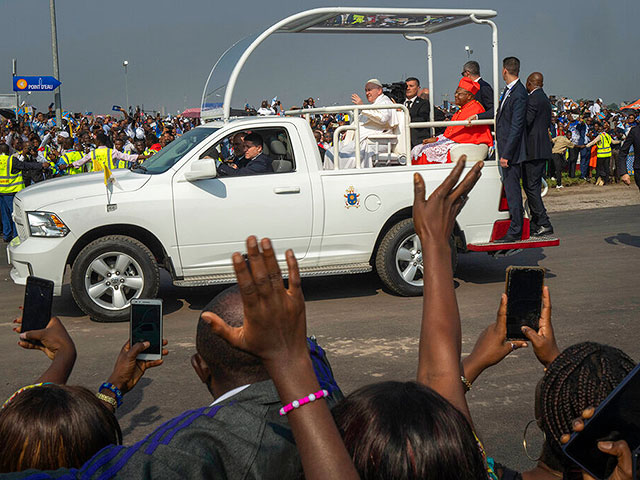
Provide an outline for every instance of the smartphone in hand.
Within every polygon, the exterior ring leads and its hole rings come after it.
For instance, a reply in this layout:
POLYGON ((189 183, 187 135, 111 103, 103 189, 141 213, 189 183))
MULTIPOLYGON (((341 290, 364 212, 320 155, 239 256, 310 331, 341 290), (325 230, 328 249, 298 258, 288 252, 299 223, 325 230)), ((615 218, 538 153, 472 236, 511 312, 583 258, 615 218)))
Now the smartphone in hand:
POLYGON ((539 327, 539 321, 542 305, 542 293, 545 271, 544 267, 531 267, 509 266, 506 272, 506 293, 508 297, 507 306, 507 338, 527 340, 521 330, 521 326, 527 326, 537 331, 539 327))
POLYGON ((21 332, 44 329, 50 321, 51 315, 53 296, 54 282, 50 280, 29 276, 27 279, 26 284, 21 328, 21 332))
POLYGON ((163 317, 162 314, 162 299, 131 299, 130 328, 130 345, 145 341, 149 342, 150 346, 135 358, 142 360, 158 360, 162 358, 163 317))
MULTIPOLYGON (((625 378, 596 409, 594 414, 591 418, 584 421, 584 429, 580 432, 573 433, 568 443, 562 447, 564 452, 584 470, 597 479, 604 480, 609 478, 616 466, 618 460, 615 456, 604 453, 597 448, 597 443, 601 441, 612 441, 625 440, 632 452, 640 452, 640 363, 625 378)), ((637 473, 638 465, 634 463, 634 467, 637 473)), ((637 457, 633 459, 637 462, 637 457)))

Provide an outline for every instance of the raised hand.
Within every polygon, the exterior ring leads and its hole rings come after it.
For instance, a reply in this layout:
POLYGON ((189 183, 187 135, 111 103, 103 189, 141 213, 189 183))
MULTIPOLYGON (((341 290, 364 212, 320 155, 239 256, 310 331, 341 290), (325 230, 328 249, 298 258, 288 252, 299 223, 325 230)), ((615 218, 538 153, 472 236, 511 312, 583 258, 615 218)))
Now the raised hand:
POLYGON ((363 103, 363 102, 360 96, 354 93, 351 97, 352 101, 352 103, 358 105, 362 105, 363 103))
POLYGON ((19 325, 12 330, 20 334, 18 345, 26 349, 38 349, 45 353, 50 360, 53 360, 60 351, 75 356, 76 352, 74 343, 64 326, 57 317, 52 317, 46 327, 40 330, 33 330, 21 333, 22 317, 14 319, 14 323, 19 325))
MULTIPOLYGON (((616 467, 608 480, 632 480, 633 470, 633 460, 631 451, 626 441, 621 440, 617 441, 600 441, 596 444, 599 450, 610 455, 617 457, 617 463, 616 467)), ((584 428, 584 420, 591 418, 595 412, 595 408, 589 407, 584 410, 579 418, 575 419, 572 424, 572 428, 573 432, 581 432, 584 428)), ((559 441, 563 444, 567 444, 570 439, 570 434, 564 434, 559 441)), ((584 472, 582 476, 583 480, 595 480, 593 477, 584 472)))
MULTIPOLYGON (((122 348, 116 360, 113 371, 109 377, 108 382, 116 386, 124 394, 131 390, 138 382, 142 377, 147 369, 162 365, 163 359, 155 360, 140 360, 135 358, 151 345, 148 341, 136 343, 131 347, 128 340, 122 348)), ((165 356, 170 352, 163 348, 162 355, 165 356)), ((168 343, 166 339, 163 339, 162 344, 164 347, 168 343)))
POLYGON ((462 155, 449 175, 435 191, 425 200, 426 187, 423 177, 418 173, 414 173, 414 194, 413 215, 414 227, 423 245, 435 243, 448 246, 453 229, 456 217, 468 199, 468 194, 480 178, 484 162, 477 162, 467 174, 457 187, 456 185, 466 164, 466 155, 462 155))
POLYGON ((472 383, 479 375, 482 371, 498 363, 502 360, 509 354, 519 348, 525 348, 529 345, 524 341, 507 341, 506 338, 507 329, 506 324, 507 302, 507 295, 502 293, 499 309, 498 309, 496 322, 490 325, 480 334, 470 355, 463 360, 463 368, 465 377, 472 383))
POLYGON ((18 343, 22 348, 29 349, 37 349, 43 351, 52 361, 49 367, 38 379, 35 383, 46 382, 61 384, 65 384, 71 373, 77 356, 75 346, 71 338, 65 328, 57 317, 52 317, 47 325, 44 329, 21 332, 21 328, 22 318, 15 319, 13 322, 19 325, 13 329, 21 335, 18 343))
POLYGON ((525 326, 521 329, 523 333, 532 344, 535 355, 545 368, 561 353, 557 345, 551 321, 551 315, 552 309, 549 291, 548 287, 544 286, 542 296, 543 305, 539 322, 539 329, 537 332, 529 327, 525 326))
POLYGON ((289 274, 289 288, 285 289, 280 269, 270 240, 265 238, 261 242, 262 252, 255 236, 251 236, 246 241, 250 269, 240 253, 234 253, 232 259, 244 308, 244 325, 240 327, 231 327, 214 313, 206 312, 202 314, 202 319, 209 323, 215 332, 234 347, 248 352, 261 358, 267 367, 275 363, 286 363, 288 359, 308 358, 308 350, 306 340, 306 322, 305 307, 297 261, 292 250, 287 250, 286 257, 289 274))
MULTIPOLYGON (((240 253, 234 253, 232 258, 244 309, 243 327, 231 327, 216 315, 210 312, 203 313, 201 318, 209 324, 216 334, 225 340, 232 346, 260 357, 276 387, 282 403, 287 404, 310 393, 318 391, 320 387, 312 366, 306 340, 306 322, 305 307, 297 262, 292 251, 287 249, 286 258, 289 275, 289 288, 285 289, 281 273, 270 240, 265 238, 260 243, 261 251, 255 236, 247 238, 248 266, 240 253)), ((314 401, 290 412, 287 416, 300 454, 305 475, 308 480, 329 478, 354 479, 358 476, 325 401, 314 401)))

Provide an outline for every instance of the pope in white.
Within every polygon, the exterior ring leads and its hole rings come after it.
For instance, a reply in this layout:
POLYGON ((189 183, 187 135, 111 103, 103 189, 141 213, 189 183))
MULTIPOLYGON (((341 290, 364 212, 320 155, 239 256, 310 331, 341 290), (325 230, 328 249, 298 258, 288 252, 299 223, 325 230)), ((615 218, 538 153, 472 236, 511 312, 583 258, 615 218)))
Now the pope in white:
MULTIPOLYGON (((363 111, 360 116, 360 125, 359 129, 360 137, 361 167, 366 168, 372 167, 372 158, 376 152, 375 147, 373 152, 371 144, 367 141, 369 137, 378 135, 382 133, 399 135, 400 118, 399 111, 391 109, 372 109, 363 111)), ((339 165, 340 169, 356 168, 355 151, 355 143, 353 131, 349 131, 345 140, 339 144, 339 165)), ((365 88, 365 94, 369 103, 373 105, 389 105, 393 104, 390 98, 384 94, 381 82, 374 78, 367 81, 365 88)), ((333 150, 331 149, 325 153, 324 169, 334 169, 334 159, 333 150)), ((352 102, 357 105, 363 105, 363 100, 355 92, 352 96, 352 102)), ((386 145, 380 145, 377 149, 377 153, 386 153, 386 145)), ((392 145, 397 143, 397 138, 391 141, 392 145)))

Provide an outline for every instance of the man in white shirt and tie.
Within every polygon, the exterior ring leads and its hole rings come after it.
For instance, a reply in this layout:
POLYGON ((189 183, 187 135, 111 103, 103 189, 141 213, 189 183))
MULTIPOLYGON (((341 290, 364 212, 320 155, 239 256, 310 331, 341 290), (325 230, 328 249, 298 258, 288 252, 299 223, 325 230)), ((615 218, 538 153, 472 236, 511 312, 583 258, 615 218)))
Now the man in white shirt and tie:
MULTIPOLYGON (((430 103, 428 99, 422 98, 419 94, 421 89, 419 80, 415 77, 409 77, 405 80, 406 86, 406 97, 405 104, 409 110, 411 122, 425 122, 430 121, 430 103)), ((422 143, 423 140, 433 136, 428 128, 413 128, 411 131, 411 144, 412 148, 422 143)), ((434 113, 434 121, 440 121, 445 120, 445 116, 441 110, 435 108, 434 113)), ((435 132, 436 135, 441 133, 445 130, 439 127, 435 132)))

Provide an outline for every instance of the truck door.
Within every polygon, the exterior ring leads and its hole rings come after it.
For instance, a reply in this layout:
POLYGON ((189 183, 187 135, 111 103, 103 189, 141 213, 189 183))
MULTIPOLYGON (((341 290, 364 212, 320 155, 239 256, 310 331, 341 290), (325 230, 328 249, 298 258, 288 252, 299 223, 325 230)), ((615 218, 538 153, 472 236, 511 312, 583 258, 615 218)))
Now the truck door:
POLYGON ((279 260, 284 261, 284 251, 291 247, 302 264, 310 244, 313 215, 311 186, 307 166, 302 157, 301 143, 297 132, 292 125, 262 128, 258 124, 253 128, 245 124, 240 129, 233 131, 206 150, 199 158, 207 156, 224 160, 234 135, 248 131, 259 133, 263 140, 263 152, 273 160, 274 173, 239 176, 226 176, 190 182, 184 180, 184 172, 190 168, 188 163, 173 177, 173 184, 176 232, 184 276, 204 275, 228 272, 231 267, 231 254, 236 251, 246 252, 245 241, 247 236, 254 234, 259 238, 268 237, 273 241, 279 260))

